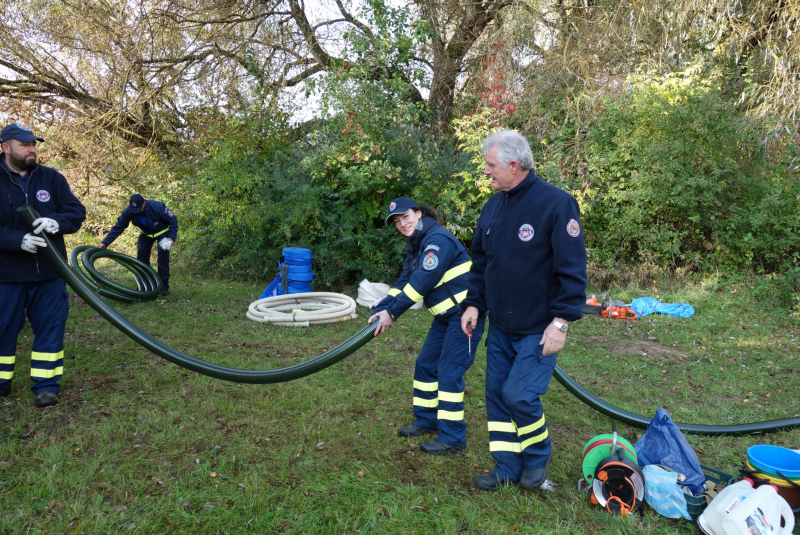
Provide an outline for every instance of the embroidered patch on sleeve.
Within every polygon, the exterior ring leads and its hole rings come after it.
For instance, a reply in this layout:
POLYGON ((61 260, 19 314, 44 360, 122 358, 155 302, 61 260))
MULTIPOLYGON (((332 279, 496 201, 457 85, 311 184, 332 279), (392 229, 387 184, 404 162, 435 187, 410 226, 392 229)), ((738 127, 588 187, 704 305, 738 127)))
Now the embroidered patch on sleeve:
POLYGON ((433 270, 438 266, 439 260, 437 256, 432 252, 428 253, 423 261, 423 265, 424 269, 429 270, 433 270))
POLYGON ((568 223, 566 228, 568 234, 572 237, 579 237, 581 230, 580 225, 577 220, 571 219, 568 223))

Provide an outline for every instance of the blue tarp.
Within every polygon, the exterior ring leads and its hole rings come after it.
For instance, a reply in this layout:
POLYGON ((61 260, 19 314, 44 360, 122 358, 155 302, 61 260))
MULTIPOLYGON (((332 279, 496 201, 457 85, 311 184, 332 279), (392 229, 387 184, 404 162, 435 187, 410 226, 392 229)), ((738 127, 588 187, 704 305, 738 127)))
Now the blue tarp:
POLYGON ((637 317, 643 317, 655 312, 669 316, 683 318, 691 318, 695 312, 695 309, 687 303, 664 304, 653 298, 649 297, 641 297, 633 300, 629 308, 636 312, 637 317))

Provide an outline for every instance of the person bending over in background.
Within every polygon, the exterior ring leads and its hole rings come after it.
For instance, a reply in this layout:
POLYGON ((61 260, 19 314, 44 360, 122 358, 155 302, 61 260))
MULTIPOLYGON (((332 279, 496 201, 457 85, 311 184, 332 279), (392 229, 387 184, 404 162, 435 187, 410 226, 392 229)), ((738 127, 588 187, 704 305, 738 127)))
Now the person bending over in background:
POLYGON ((497 191, 483 206, 472 243, 472 265, 468 280, 468 290, 462 322, 464 333, 488 311, 490 322, 487 340, 486 401, 491 454, 497 462, 491 473, 478 475, 474 480, 480 489, 493 492, 501 485, 516 484, 526 490, 537 489, 544 483, 552 450, 540 396, 545 394, 556 363, 557 352, 564 346, 569 322, 581 319, 587 285, 586 256, 578 203, 572 196, 535 175, 531 150, 526 139, 515 131, 503 131, 493 134, 484 144, 485 174, 492 178, 491 187, 497 191))
POLYGON ((462 244, 442 226, 435 211, 427 206, 418 207, 413 200, 401 197, 390 202, 386 224, 392 223, 406 239, 406 255, 401 276, 384 299, 376 305, 368 322, 380 321, 374 335, 379 336, 404 312, 422 299, 434 317, 422 349, 416 360, 413 385, 413 402, 415 421, 399 430, 399 436, 409 437, 438 432, 437 438, 421 443, 421 451, 433 454, 460 453, 466 446, 466 423, 464 417, 464 375, 474 361, 475 350, 484 330, 484 317, 477 318, 473 327, 471 345, 461 329, 461 302, 466 296, 467 276, 471 263, 468 253, 462 244))
POLYGON ((64 176, 53 169, 37 164, 35 143, 45 141, 34 135, 30 129, 18 123, 5 126, 0 133, 2 152, 0 159, 0 236, 0 350, 0 396, 8 396, 11 391, 18 336, 24 326, 26 313, 34 333, 31 357, 32 390, 37 407, 55 405, 60 388, 59 381, 63 374, 63 340, 69 308, 65 282, 38 250, 48 246, 41 233, 46 231, 52 244, 65 259, 66 251, 63 235, 78 232, 86 216, 86 210, 72 192, 64 176), (33 232, 29 232, 16 211, 19 206, 30 204, 40 216, 33 223, 33 232))
POLYGON ((167 296, 169 292, 169 260, 170 250, 177 237, 178 224, 176 216, 161 202, 150 200, 146 200, 139 194, 133 194, 129 200, 129 206, 125 208, 115 224, 98 246, 103 249, 112 244, 116 238, 124 232, 128 225, 132 224, 142 230, 138 237, 137 254, 137 259, 150 266, 150 257, 153 245, 158 240, 157 260, 158 264, 158 273, 163 282, 163 288, 160 295, 167 296))

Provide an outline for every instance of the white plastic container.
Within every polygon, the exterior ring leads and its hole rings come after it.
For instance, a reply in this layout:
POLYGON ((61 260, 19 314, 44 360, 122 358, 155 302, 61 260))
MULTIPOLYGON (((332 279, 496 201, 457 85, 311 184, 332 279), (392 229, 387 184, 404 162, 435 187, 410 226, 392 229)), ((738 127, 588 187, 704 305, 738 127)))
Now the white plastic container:
POLYGON ((777 494, 777 488, 773 485, 762 485, 756 489, 742 502, 733 509, 722 521, 722 533, 726 535, 791 535, 794 528, 795 522, 793 511, 784 498, 777 494))
POLYGON ((745 478, 743 480, 728 486, 721 490, 696 521, 701 531, 707 535, 729 535, 723 528, 722 523, 730 513, 747 498, 754 493, 753 482, 750 478, 745 478))

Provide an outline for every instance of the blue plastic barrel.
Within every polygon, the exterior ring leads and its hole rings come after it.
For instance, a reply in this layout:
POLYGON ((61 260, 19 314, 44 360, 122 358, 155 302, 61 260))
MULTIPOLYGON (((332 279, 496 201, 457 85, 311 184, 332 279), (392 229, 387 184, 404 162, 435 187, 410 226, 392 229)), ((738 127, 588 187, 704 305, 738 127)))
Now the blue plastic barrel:
POLYGON ((294 247, 285 247, 282 251, 278 267, 279 274, 277 279, 267 287, 262 298, 277 295, 312 292, 311 281, 316 277, 312 270, 312 254, 309 249, 294 247))

